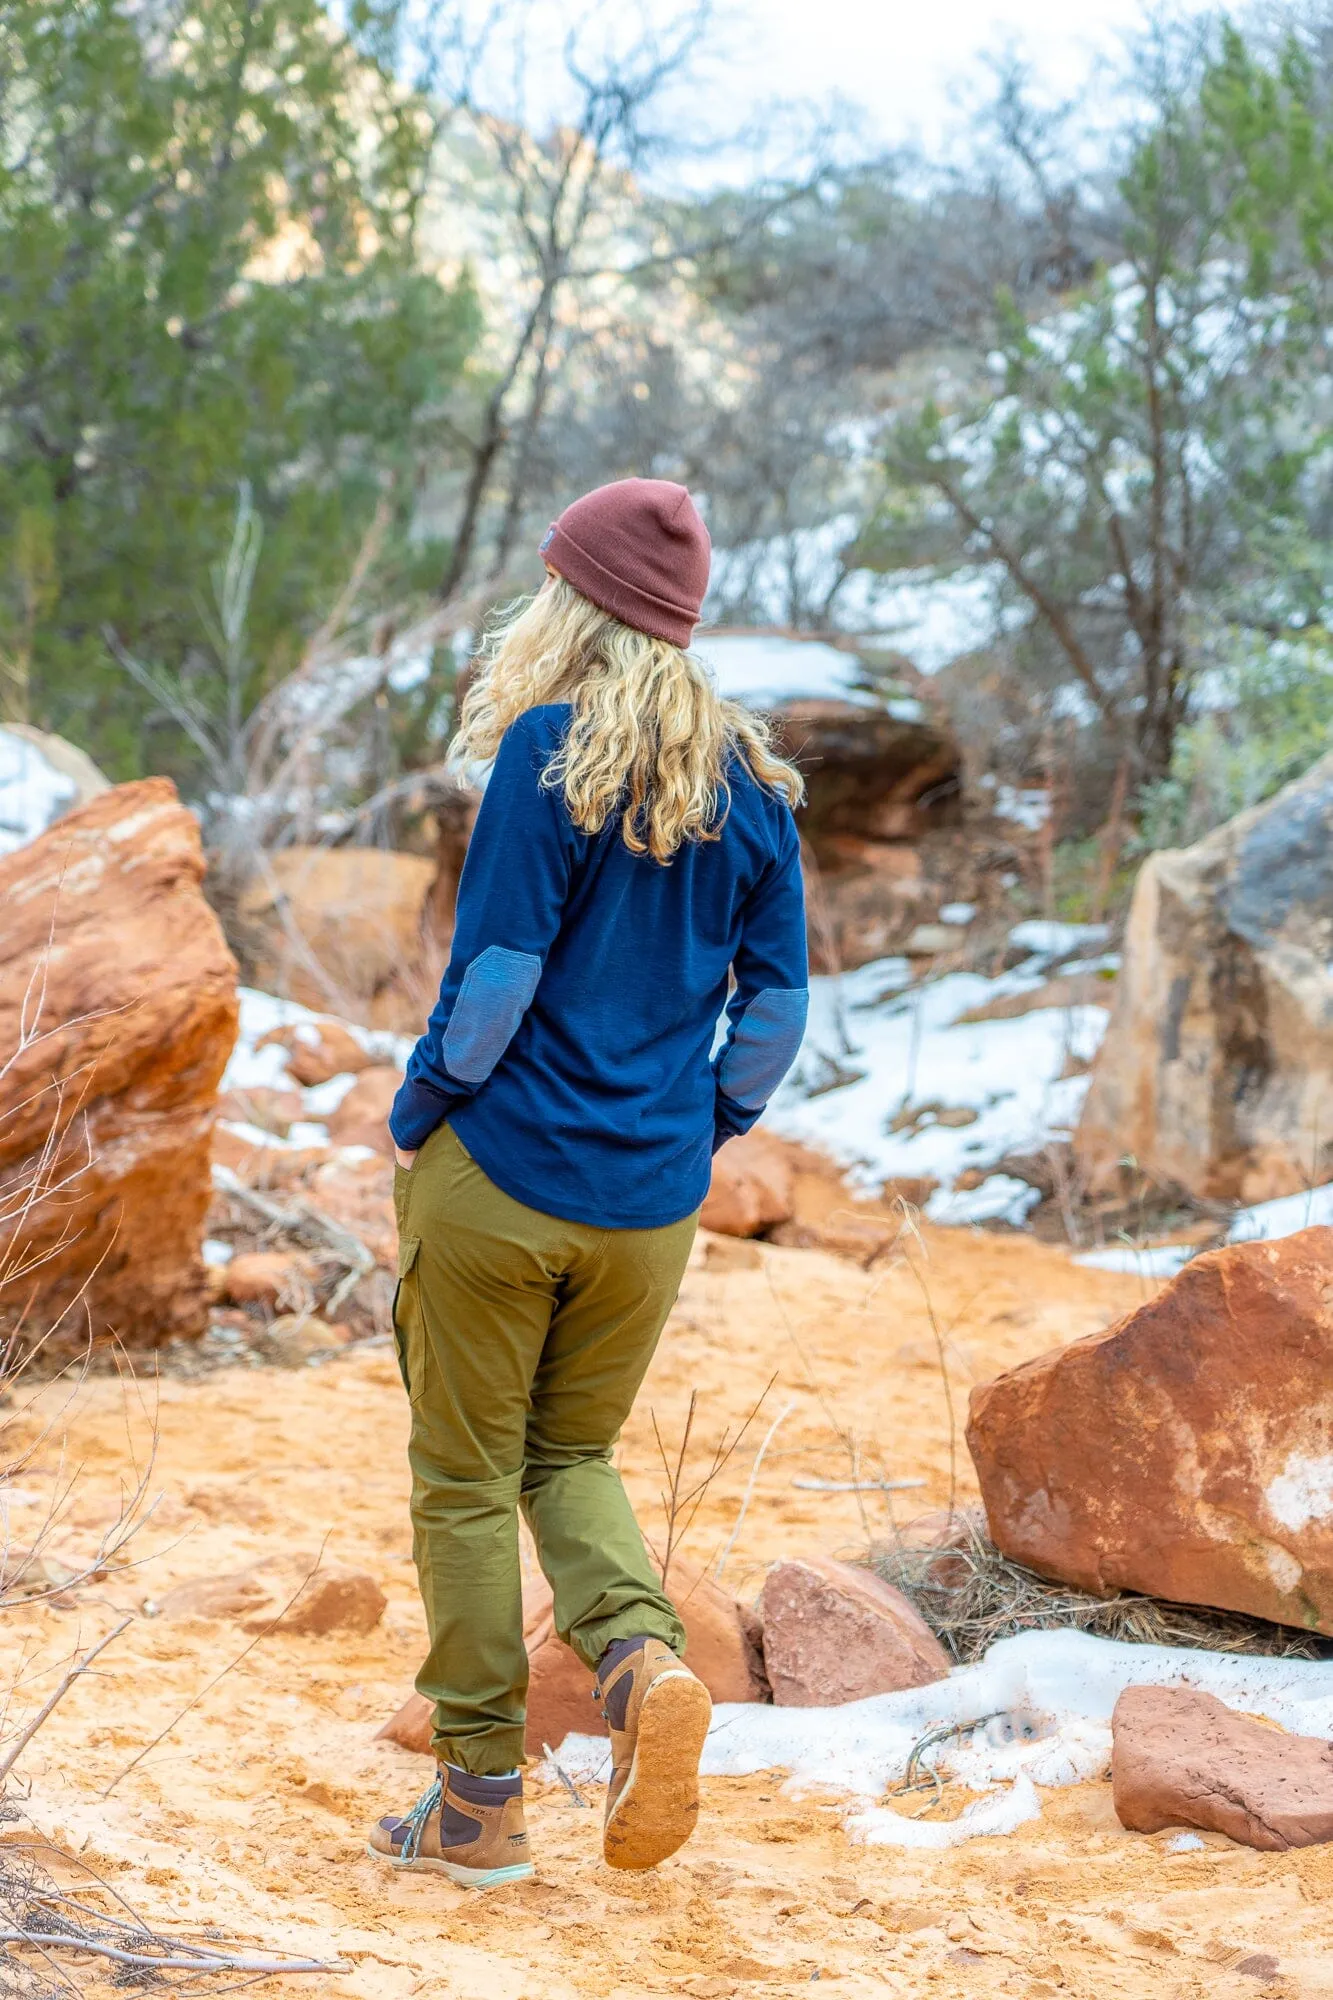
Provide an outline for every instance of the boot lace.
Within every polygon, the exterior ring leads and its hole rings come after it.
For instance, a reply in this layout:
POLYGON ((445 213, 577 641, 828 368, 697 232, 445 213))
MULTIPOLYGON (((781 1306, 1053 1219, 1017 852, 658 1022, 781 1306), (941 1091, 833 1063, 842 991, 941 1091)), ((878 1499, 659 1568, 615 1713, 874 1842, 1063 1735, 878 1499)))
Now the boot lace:
POLYGON ((403 1841, 401 1858, 409 1860, 417 1857, 424 1830, 433 1814, 441 1808, 443 1797, 443 1784, 439 1774, 406 1817, 404 1824, 408 1828, 403 1841))

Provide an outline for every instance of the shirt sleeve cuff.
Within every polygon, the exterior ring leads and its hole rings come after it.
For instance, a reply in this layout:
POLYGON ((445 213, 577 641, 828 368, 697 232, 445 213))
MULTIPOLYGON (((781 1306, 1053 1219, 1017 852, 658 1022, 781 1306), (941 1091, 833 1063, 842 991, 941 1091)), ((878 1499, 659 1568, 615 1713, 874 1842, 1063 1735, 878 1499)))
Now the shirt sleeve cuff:
POLYGON ((711 1152, 715 1154, 728 1139, 745 1134, 756 1123, 761 1114, 762 1107, 758 1110, 746 1109, 718 1088, 715 1097, 714 1132, 711 1152))
POLYGON ((445 1092, 421 1080, 407 1077, 394 1098, 388 1121, 390 1133, 395 1145, 405 1151, 416 1151, 466 1094, 445 1092))

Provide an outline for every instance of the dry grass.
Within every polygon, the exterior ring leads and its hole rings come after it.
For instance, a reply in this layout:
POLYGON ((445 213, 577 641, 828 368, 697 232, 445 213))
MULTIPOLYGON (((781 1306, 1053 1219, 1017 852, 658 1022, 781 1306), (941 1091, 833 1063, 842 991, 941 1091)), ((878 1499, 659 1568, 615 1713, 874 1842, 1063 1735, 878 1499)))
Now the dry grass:
POLYGON ((1324 1658, 1333 1652, 1333 1642, 1315 1635, 1240 1614, 1165 1602, 1148 1596, 1124 1593, 1104 1598, 1050 1581, 1002 1555, 970 1517, 958 1517, 955 1547, 904 1542, 875 1548, 870 1563, 878 1575, 909 1597, 955 1661, 966 1664, 980 1657, 996 1641, 1029 1630, 1072 1629, 1119 1641, 1288 1658, 1324 1658))

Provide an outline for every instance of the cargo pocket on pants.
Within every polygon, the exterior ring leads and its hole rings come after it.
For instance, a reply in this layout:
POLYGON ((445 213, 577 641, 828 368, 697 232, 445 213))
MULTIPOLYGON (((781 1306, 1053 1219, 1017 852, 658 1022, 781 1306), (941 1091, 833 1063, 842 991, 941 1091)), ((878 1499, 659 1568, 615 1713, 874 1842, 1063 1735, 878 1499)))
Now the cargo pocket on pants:
POLYGON ((424 1330, 419 1297, 419 1274, 416 1269, 421 1242, 420 1237, 405 1237, 400 1240, 398 1258, 398 1280, 393 1299, 392 1314, 396 1352, 401 1376, 410 1400, 414 1402, 421 1393, 424 1344, 424 1330))

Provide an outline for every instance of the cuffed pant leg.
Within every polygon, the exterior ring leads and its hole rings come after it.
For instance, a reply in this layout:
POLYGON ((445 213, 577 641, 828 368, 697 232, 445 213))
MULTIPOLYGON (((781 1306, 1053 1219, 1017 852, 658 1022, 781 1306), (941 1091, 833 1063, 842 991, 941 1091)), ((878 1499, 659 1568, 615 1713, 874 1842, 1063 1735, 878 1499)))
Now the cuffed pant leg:
POLYGON ((456 1480, 444 1472, 425 1444, 415 1438, 411 1446, 413 1546, 430 1638, 429 1650, 416 1679, 417 1690, 434 1705, 433 1745, 437 1758, 480 1776, 509 1771, 523 1761, 528 1662, 522 1634, 521 1580, 516 1513, 520 1483, 518 1474, 487 1481, 456 1480))

